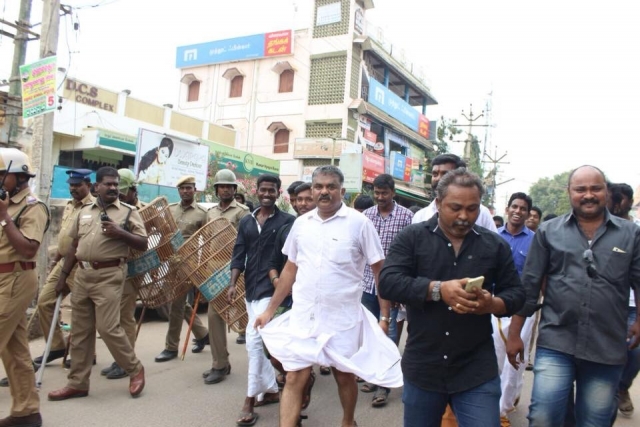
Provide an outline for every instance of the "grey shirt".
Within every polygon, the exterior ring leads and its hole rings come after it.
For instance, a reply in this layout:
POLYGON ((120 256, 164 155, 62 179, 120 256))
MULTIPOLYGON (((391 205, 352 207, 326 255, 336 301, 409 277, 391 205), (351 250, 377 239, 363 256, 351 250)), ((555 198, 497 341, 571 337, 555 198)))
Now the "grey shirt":
POLYGON ((579 359, 610 365, 624 364, 626 360, 627 346, 626 340, 629 290, 640 286, 640 228, 631 222, 612 216, 606 210, 604 223, 599 227, 591 244, 580 229, 575 216, 571 213, 541 224, 530 247, 522 277, 527 294, 526 306, 517 314, 529 317, 535 310, 543 279, 547 275, 547 282, 539 328, 538 346, 569 354, 579 359), (588 276, 586 268, 588 264, 583 255, 591 247, 597 274, 593 279, 588 276))

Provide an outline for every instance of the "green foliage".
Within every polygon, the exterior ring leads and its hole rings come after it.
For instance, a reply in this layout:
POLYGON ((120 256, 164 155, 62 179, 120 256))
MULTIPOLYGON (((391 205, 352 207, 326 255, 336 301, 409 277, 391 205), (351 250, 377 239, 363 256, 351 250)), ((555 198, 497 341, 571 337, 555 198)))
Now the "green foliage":
POLYGON ((535 206, 538 206, 543 212, 543 216, 552 213, 558 215, 562 215, 570 211, 571 208, 567 191, 567 184, 570 171, 556 175, 552 178, 541 178, 530 187, 529 192, 535 206))

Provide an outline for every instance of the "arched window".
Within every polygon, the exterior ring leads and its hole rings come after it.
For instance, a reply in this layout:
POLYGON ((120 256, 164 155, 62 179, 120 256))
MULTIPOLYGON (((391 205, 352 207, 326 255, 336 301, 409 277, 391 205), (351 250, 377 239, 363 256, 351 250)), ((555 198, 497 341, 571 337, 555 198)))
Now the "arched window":
POLYGON ((282 71, 279 77, 279 93, 288 93, 293 91, 294 75, 294 71, 290 69, 282 71))
POLYGON ((230 86, 230 91, 229 96, 230 98, 241 97, 242 95, 244 76, 240 75, 236 75, 231 81, 230 86))
POLYGON ((288 129, 280 129, 275 132, 274 137, 274 144, 273 153, 287 153, 289 148, 289 139, 290 133, 288 129))
POLYGON ((200 81, 194 80, 188 86, 188 92, 187 101, 190 102, 194 102, 199 100, 200 85, 200 81))

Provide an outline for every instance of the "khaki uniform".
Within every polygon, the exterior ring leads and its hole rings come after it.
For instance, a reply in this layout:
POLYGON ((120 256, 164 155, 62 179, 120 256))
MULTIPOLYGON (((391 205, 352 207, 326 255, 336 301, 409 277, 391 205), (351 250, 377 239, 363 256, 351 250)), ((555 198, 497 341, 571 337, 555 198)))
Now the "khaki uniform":
MULTIPOLYGON (((186 240, 207 223, 206 212, 208 212, 194 201, 190 205, 185 208, 179 203, 174 203, 169 205, 169 210, 176 222, 178 228, 186 240)), ((187 302, 187 293, 172 302, 170 311, 169 326, 166 337, 165 349, 171 351, 178 351, 183 320, 189 323, 194 309, 187 302)), ((196 339, 203 339, 208 333, 208 331, 197 316, 194 319, 192 330, 196 339)))
MULTIPOLYGON (((64 258, 68 253, 73 240, 69 235, 70 228, 74 223, 81 208, 86 204, 92 203, 95 199, 90 194, 79 202, 74 199, 68 201, 63 213, 60 231, 58 237, 58 253, 62 257, 55 265, 47 277, 46 282, 39 294, 37 308, 39 322, 45 338, 48 338, 54 312, 57 297, 55 290, 64 262, 64 258)), ((61 329, 55 326, 51 349, 53 351, 60 350, 64 350, 66 347, 61 329)), ((74 268, 67 277, 67 283, 71 291, 73 291, 73 281, 77 267, 74 268)))
MULTIPOLYGON (((132 348, 135 348, 137 324, 135 318, 135 313, 137 297, 137 292, 130 279, 125 280, 120 308, 120 326, 123 328, 132 348)), ((143 208, 146 204, 138 200, 135 206, 138 211, 143 208)))
MULTIPOLYGON (((208 309, 208 319, 210 346, 212 355, 212 369, 222 369, 228 366, 228 357, 226 333, 226 324, 210 303, 208 309)), ((225 218, 237 229, 240 221, 243 217, 250 214, 249 208, 233 200, 225 210, 222 210, 219 205, 210 209, 207 214, 207 222, 219 218, 225 218)))
MULTIPOLYGON (((28 338, 26 310, 38 291, 38 281, 35 266, 36 254, 33 258, 27 259, 18 253, 13 247, 5 233, 5 229, 0 226, 0 266, 5 272, 0 273, 0 354, 9 382, 12 399, 11 416, 22 417, 39 412, 39 398, 35 386, 35 377, 30 355, 28 338)), ((48 220, 48 212, 45 206, 37 201, 27 188, 10 198, 8 213, 25 238, 41 243, 48 220), (15 219, 21 211, 17 224, 15 219)), ((7 227, 14 227, 8 223, 7 227)))
MULTIPOLYGON (((142 364, 137 358, 120 322, 120 308, 126 273, 126 261, 129 251, 128 245, 121 240, 107 237, 102 233, 100 217, 102 211, 95 201, 83 207, 70 231, 70 236, 78 241, 76 257, 80 266, 76 272, 74 291, 71 295, 73 332, 70 351, 72 363, 68 378, 68 386, 78 390, 88 390, 97 330, 118 365, 131 376, 137 375, 142 369, 142 364), (113 262, 120 260, 118 265, 95 269, 91 264, 113 262)), ((147 236, 143 221, 136 209, 117 200, 106 207, 106 212, 110 219, 123 227, 127 216, 130 216, 126 224, 130 233, 141 236, 147 236)))

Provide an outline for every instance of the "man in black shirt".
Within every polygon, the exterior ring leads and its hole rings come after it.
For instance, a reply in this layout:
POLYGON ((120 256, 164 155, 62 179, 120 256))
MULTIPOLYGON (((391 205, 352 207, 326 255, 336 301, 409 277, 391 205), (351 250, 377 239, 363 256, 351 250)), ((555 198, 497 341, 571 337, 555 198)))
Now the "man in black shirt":
MULTIPOLYGON (((274 287, 269 278, 268 271, 277 231, 283 226, 296 220, 293 216, 279 210, 275 204, 280 191, 281 181, 277 176, 266 174, 258 176, 257 185, 257 192, 260 208, 240 220, 237 237, 230 266, 231 270, 230 286, 228 292, 228 298, 231 303, 235 297, 235 285, 241 273, 244 272, 245 286, 245 294, 249 325, 253 325, 256 317, 266 309, 274 292, 274 287)), ((264 392, 264 404, 279 401, 278 389, 274 370, 263 351, 263 343, 256 329, 249 326, 246 332, 246 346, 249 358, 248 369, 248 390, 243 408, 237 421, 238 425, 253 425, 258 416, 254 412, 255 397, 264 392)))
POLYGON ((441 179, 436 190, 438 215, 425 222, 410 225, 399 233, 390 248, 381 273, 379 289, 382 298, 406 304, 408 319, 408 337, 402 362, 405 384, 403 394, 405 427, 424 426, 439 426, 447 403, 451 403, 460 426, 496 426, 500 424, 499 408, 500 390, 497 362, 492 338, 491 315, 510 316, 523 307, 525 293, 515 268, 509 245, 497 234, 475 225, 480 212, 481 197, 484 191, 481 180, 474 174, 460 167, 450 172, 441 179), (467 293, 465 289, 468 279, 484 275, 484 287, 467 293))

